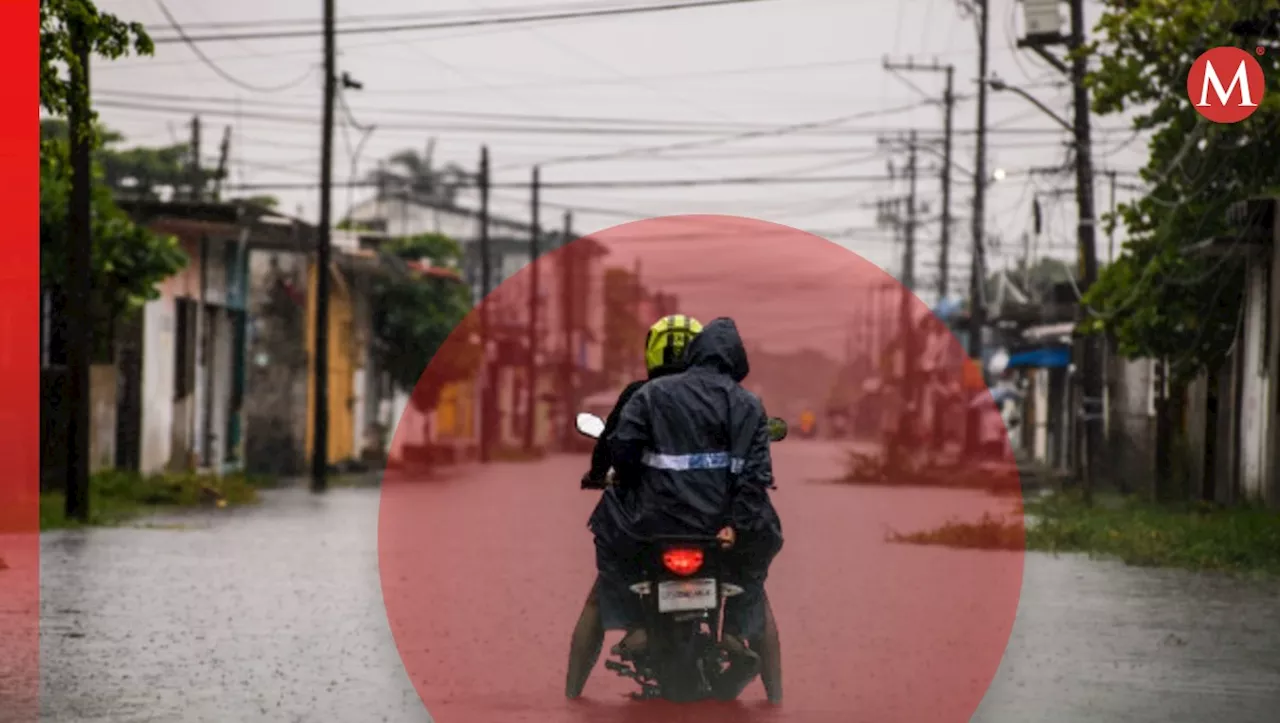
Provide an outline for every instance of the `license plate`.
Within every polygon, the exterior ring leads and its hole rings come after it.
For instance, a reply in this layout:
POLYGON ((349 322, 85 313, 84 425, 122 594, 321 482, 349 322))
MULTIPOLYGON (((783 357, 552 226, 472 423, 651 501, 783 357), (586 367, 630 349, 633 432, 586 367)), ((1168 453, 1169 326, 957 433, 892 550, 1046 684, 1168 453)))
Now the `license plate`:
POLYGON ((693 580, 667 581, 658 585, 658 608, 660 613, 703 610, 713 609, 717 606, 716 583, 715 579, 697 579, 693 580))

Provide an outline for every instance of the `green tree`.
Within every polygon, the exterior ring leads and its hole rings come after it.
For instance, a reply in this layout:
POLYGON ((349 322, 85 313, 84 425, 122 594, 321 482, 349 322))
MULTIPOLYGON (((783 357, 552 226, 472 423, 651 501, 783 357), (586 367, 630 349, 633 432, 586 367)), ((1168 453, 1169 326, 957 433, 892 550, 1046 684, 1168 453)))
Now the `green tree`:
MULTIPOLYGON (((185 266, 186 258, 174 237, 158 235, 134 223, 115 202, 111 189, 104 181, 101 165, 95 162, 92 192, 92 308, 95 315, 94 338, 102 343, 109 339, 110 325, 119 317, 158 295, 156 285, 185 266)), ((47 140, 42 145, 40 157, 40 219, 41 281, 44 288, 59 289, 64 285, 67 271, 67 250, 71 244, 68 215, 71 178, 68 141, 64 138, 47 140)))
POLYGON ((370 173, 368 180, 378 185, 389 195, 407 194, 414 198, 452 203, 456 199, 459 189, 466 184, 467 173, 455 164, 448 164, 442 168, 435 168, 429 153, 422 154, 408 148, 391 156, 383 166, 370 173))
MULTIPOLYGON (((124 21, 109 13, 100 12, 91 0, 40 0, 40 103, 42 110, 53 116, 65 117, 68 113, 73 76, 79 76, 83 70, 72 46, 71 25, 78 21, 84 29, 91 56, 114 59, 131 54, 146 56, 153 54, 154 48, 152 41, 140 23, 124 21)), ((80 131, 89 132, 92 127, 84 127, 80 131)))
MULTIPOLYGON (((67 253, 70 243, 68 221, 71 179, 68 126, 62 119, 69 111, 72 88, 85 85, 71 82, 84 71, 72 46, 71 25, 79 22, 92 57, 115 59, 129 54, 150 55, 154 46, 141 24, 123 21, 114 15, 100 12, 90 0, 42 0, 40 7, 40 106, 51 118, 43 119, 40 156, 41 286, 56 291, 65 284, 67 253)), ((93 165, 92 206, 92 306, 95 316, 94 339, 100 343, 109 338, 110 326, 119 316, 156 295, 155 285, 184 266, 185 258, 174 239, 158 236, 134 224, 115 203, 99 156, 93 165)), ((120 140, 119 135, 103 130, 92 116, 74 132, 86 134, 95 147, 120 140)))
MULTIPOLYGON (((180 195, 190 195, 193 174, 190 169, 190 146, 183 143, 160 147, 148 147, 140 146, 123 149, 119 147, 126 139, 122 134, 99 125, 96 134, 97 145, 94 150, 95 161, 100 165, 102 179, 118 199, 158 200, 171 191, 180 195)), ((41 139, 67 141, 68 122, 61 118, 46 118, 41 121, 41 139)), ((210 194, 211 184, 220 177, 214 169, 202 169, 199 189, 202 194, 210 194)))
POLYGON ((1184 379, 1221 363, 1237 328, 1243 286, 1241 254, 1235 252, 1215 261, 1185 255, 1187 245, 1227 233, 1225 211, 1234 201, 1280 189, 1280 59, 1275 51, 1259 56, 1268 85, 1265 100, 1250 118, 1237 124, 1215 124, 1202 120, 1188 100, 1186 85, 1190 64, 1206 49, 1222 45, 1255 46, 1231 33, 1233 22, 1262 14, 1269 3, 1257 0, 1230 3, 1207 0, 1107 0, 1089 51, 1099 60, 1089 79, 1095 111, 1103 116, 1136 110, 1135 129, 1152 132, 1149 161, 1141 172, 1150 189, 1142 196, 1117 208, 1118 219, 1128 231, 1128 241, 1115 263, 1105 268, 1085 299, 1095 313, 1086 330, 1111 334, 1125 356, 1168 358, 1175 378, 1184 379))
POLYGON ((374 332, 380 367, 386 370, 399 388, 412 391, 415 405, 424 410, 434 408, 445 384, 472 376, 478 368, 480 348, 472 341, 475 323, 468 315, 471 306, 470 292, 459 279, 424 272, 414 265, 429 261, 431 266, 456 269, 461 257, 461 247, 455 240, 441 234, 424 234, 390 241, 383 249, 404 263, 400 273, 385 276, 376 283, 374 291, 374 332), (448 339, 448 356, 434 358, 448 339), (432 374, 426 378, 422 376, 428 364, 432 363, 432 374))

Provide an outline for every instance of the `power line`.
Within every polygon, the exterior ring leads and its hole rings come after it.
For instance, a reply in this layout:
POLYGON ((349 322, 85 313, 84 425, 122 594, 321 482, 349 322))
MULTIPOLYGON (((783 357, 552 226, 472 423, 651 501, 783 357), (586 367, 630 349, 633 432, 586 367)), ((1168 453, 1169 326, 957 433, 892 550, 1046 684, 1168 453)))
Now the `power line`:
MULTIPOLYGON (((704 129, 708 132, 721 132, 756 129, 777 128, 776 124, 756 123, 736 121, 706 121, 688 120, 528 114, 406 108, 402 107, 382 108, 369 107, 360 109, 365 113, 381 113, 391 115, 436 116, 466 119, 559 123, 577 123, 634 126, 638 124, 704 129)), ((241 102, 240 98, 221 96, 202 96, 127 90, 94 89, 95 96, 102 95, 123 100, 221 104, 236 104, 241 102)), ((278 108, 284 110, 309 110, 312 106, 298 103, 254 100, 255 105, 278 108)))
POLYGON ((223 79, 243 89, 253 92, 273 93, 291 89, 297 87, 310 78, 314 71, 314 67, 308 69, 306 73, 293 81, 277 86, 259 86, 247 83, 233 76, 222 69, 197 46, 186 33, 181 25, 172 14, 162 0, 156 0, 156 5, 182 41, 188 46, 201 62, 223 79))
MULTIPOLYGON (((842 122, 895 114, 932 104, 927 101, 908 105, 867 111, 831 119, 734 133, 726 137, 651 147, 624 149, 609 154, 609 158, 687 148, 700 148, 729 142, 812 131, 827 131, 821 135, 843 136, 856 135, 872 136, 904 130, 900 128, 857 128, 829 129, 842 122)), ((401 124, 377 122, 379 128, 421 132, 426 131, 457 130, 466 132, 580 134, 619 135, 707 135, 710 131, 698 128, 598 128, 587 125, 566 127, 485 125, 450 125, 437 123, 401 124)), ((127 110, 188 115, 194 113, 216 117, 245 118, 291 124, 318 125, 318 120, 311 116, 249 111, 236 111, 231 109, 135 102, 106 98, 93 101, 97 106, 127 110)), ((1060 135, 1060 128, 1010 127, 989 130, 996 133, 1013 136, 1040 135, 1060 135)), ((593 156, 571 156, 549 159, 547 163, 563 163, 580 160, 600 160, 604 158, 593 156)), ((973 135, 973 130, 956 129, 957 135, 973 135)), ((1097 129, 1103 132, 1130 132, 1126 129, 1097 129)), ((932 129, 919 131, 926 135, 938 135, 932 129)))
MULTIPOLYGON (((673 136, 705 136, 716 132, 705 128, 647 127, 638 124, 631 127, 602 127, 585 124, 573 126, 433 123, 377 123, 379 128, 415 131, 477 131, 497 133, 558 134, 564 135, 673 136)), ((107 108, 165 113, 189 114, 194 113, 211 116, 245 118, 272 122, 313 126, 319 123, 311 116, 258 111, 238 112, 230 109, 172 105, 115 100, 108 98, 94 101, 96 105, 107 108)), ((762 137, 783 134, 773 128, 732 134, 737 138, 762 137)), ((875 111, 861 116, 885 115, 892 111, 875 111)), ((832 131, 831 135, 847 135, 855 131, 832 131)), ((822 124, 813 124, 813 130, 821 130, 822 124)), ((797 132, 805 128, 796 128, 791 132, 797 132)), ((697 143, 696 147, 703 145, 704 141, 697 143)), ((671 147, 683 147, 682 143, 671 147)), ((725 140, 715 139, 717 143, 725 140)))
MULTIPOLYGON (((456 18, 461 16, 498 15, 508 11, 504 8, 493 9, 483 8, 478 10, 456 11, 441 11, 360 15, 345 15, 339 18, 339 24, 383 23, 417 21, 435 19, 456 18)), ((296 18, 273 18, 257 20, 222 21, 210 21, 189 23, 185 26, 189 29, 212 30, 223 30, 241 28, 252 28, 301 26, 312 27, 318 23, 315 17, 296 18)), ((598 2, 552 4, 525 8, 526 12, 555 12, 581 8, 598 7, 598 2)))
POLYGON ((649 155, 668 151, 707 147, 732 142, 774 136, 786 135, 804 131, 821 129, 842 124, 852 120, 896 113, 915 109, 928 104, 917 102, 909 105, 886 109, 880 109, 813 122, 784 125, 772 129, 731 134, 718 138, 658 146, 624 149, 612 152, 567 156, 543 160, 538 164, 542 166, 616 159, 636 155, 649 155))
MULTIPOLYGON (((339 27, 334 32, 341 35, 384 34, 470 27, 507 25, 565 20, 635 15, 686 9, 767 2, 772 0, 695 0, 688 2, 644 6, 560 12, 503 17, 436 22, 404 23, 366 27, 339 27)), ((229 33, 201 35, 192 37, 156 37, 151 39, 156 45, 180 42, 201 43, 264 39, 307 38, 320 36, 323 32, 318 28, 309 30, 229 33)))
MULTIPOLYGON (((546 190, 593 189, 613 188, 618 189, 669 188, 708 186, 751 185, 799 185, 833 183, 887 183, 898 179, 886 174, 810 176, 769 176, 667 179, 609 180, 553 182, 544 182, 540 185, 546 190)), ((288 183, 280 184, 264 183, 260 184, 243 184, 228 187, 228 190, 243 191, 282 190, 307 190, 319 187, 311 183, 288 183)), ((527 182, 490 183, 490 188, 527 188, 527 182)), ((378 183, 371 181, 355 181, 355 186, 374 187, 378 183)), ((1006 173, 1010 177, 1030 174, 1027 172, 1011 172, 1006 173)), ((470 183, 462 187, 470 187, 470 183)))
MULTIPOLYGON (((903 130, 899 128, 861 128, 829 129, 825 127, 856 118, 867 118, 901 112, 905 108, 896 108, 861 113, 821 122, 799 124, 771 129, 741 132, 719 137, 658 146, 636 147, 600 153, 557 157, 540 161, 539 166, 604 160, 688 149, 702 148, 739 141, 813 131, 826 135, 844 137, 877 135, 903 130)), ((672 128, 565 126, 484 124, 407 123, 387 123, 373 120, 380 130, 416 132, 471 132, 476 133, 581 136, 706 136, 709 131, 689 128, 672 128)), ((275 123, 311 126, 318 125, 317 119, 309 116, 264 112, 140 103, 102 99, 94 102, 99 107, 154 113, 199 114, 211 117, 258 120, 275 123)), ((998 128, 1003 135, 1056 135, 1061 133, 1059 128, 998 128)), ((956 130, 956 134, 973 134, 972 130, 956 130)), ((920 133, 934 135, 936 131, 929 129, 920 133)))

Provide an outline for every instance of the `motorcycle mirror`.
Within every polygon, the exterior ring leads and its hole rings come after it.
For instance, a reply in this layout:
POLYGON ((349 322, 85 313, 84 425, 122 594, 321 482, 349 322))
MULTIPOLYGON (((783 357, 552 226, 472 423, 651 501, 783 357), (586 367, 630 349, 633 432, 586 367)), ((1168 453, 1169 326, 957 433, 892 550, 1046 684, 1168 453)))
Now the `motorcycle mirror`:
POLYGON ((769 432, 770 440, 774 442, 782 441, 788 435, 788 425, 783 419, 776 417, 771 417, 768 421, 769 432))
POLYGON ((599 439, 603 433, 605 428, 605 422, 599 417, 593 414, 587 413, 579 413, 576 418, 576 428, 578 432, 584 436, 594 439, 599 439))

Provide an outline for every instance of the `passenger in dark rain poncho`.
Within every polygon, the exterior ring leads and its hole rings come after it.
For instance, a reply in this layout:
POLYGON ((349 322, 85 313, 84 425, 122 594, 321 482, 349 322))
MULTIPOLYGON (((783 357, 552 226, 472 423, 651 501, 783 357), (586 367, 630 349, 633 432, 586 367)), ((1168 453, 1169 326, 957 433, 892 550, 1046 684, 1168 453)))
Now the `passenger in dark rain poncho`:
MULTIPOLYGON (((745 593, 728 599, 725 618, 725 646, 740 677, 725 684, 737 691, 753 677, 761 662, 757 651, 774 632, 763 589, 769 566, 782 545, 781 523, 768 495, 773 483, 768 417, 760 399, 739 384, 750 372, 745 348, 734 321, 723 317, 708 324, 689 346, 686 371, 651 381, 634 393, 623 409, 616 428, 607 440, 619 487, 626 491, 617 504, 602 505, 610 523, 602 528, 616 536, 609 540, 597 532, 597 546, 606 545, 607 554, 598 558, 600 580, 604 589, 624 590, 643 575, 633 562, 643 551, 643 542, 656 535, 718 535, 732 546, 727 552, 728 569, 745 593), (744 641, 756 641, 755 650, 748 648, 744 641)), ((770 691, 771 699, 781 692, 770 691)))

